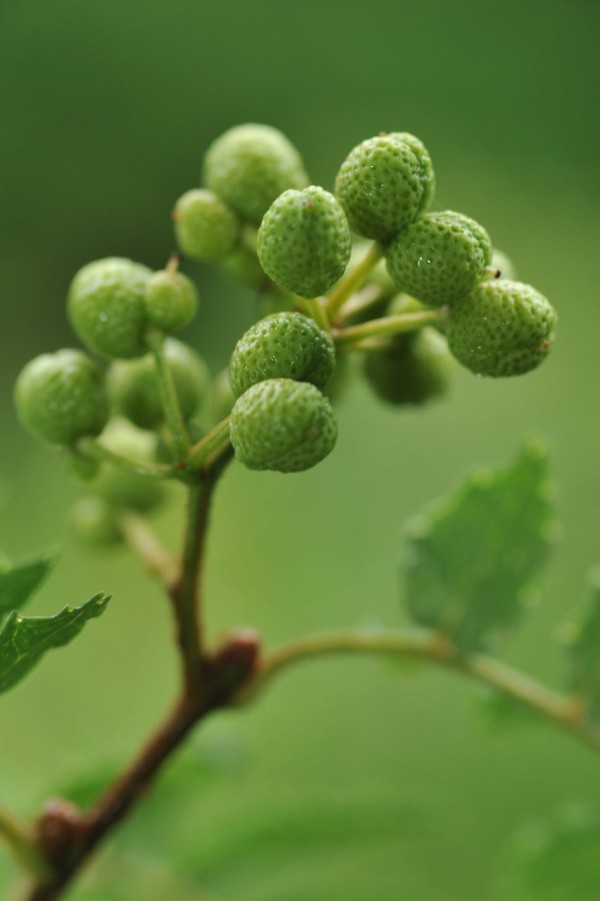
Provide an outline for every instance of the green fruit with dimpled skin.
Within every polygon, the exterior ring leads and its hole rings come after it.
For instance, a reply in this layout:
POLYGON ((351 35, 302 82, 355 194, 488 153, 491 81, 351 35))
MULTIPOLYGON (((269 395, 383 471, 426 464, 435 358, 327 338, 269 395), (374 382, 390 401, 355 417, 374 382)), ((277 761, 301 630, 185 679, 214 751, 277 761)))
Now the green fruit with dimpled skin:
POLYGON ((132 358, 146 353, 144 337, 148 322, 145 300, 145 288, 153 272, 147 267, 123 258, 107 258, 85 265, 75 276, 70 286, 67 303, 69 321, 77 335, 90 350, 110 358, 132 358))
POLYGON ((491 243, 486 231, 478 223, 462 214, 451 211, 425 214, 396 237, 387 250, 387 263, 390 274, 400 288, 428 305, 439 306, 451 303, 471 292, 483 277, 485 268, 490 263, 492 252, 491 243))
POLYGON ((276 198, 284 191, 291 188, 301 189, 309 183, 300 154, 284 135, 275 128, 257 124, 246 124, 229 129, 211 145, 205 155, 204 168, 204 179, 209 189, 219 196, 244 220, 259 224, 264 214, 276 198))
MULTIPOLYGON (((140 511, 148 511, 158 506, 165 499, 165 487, 163 483, 152 477, 141 475, 109 462, 105 462, 101 465, 98 475, 91 483, 91 488, 109 504, 116 508, 128 508, 140 511)), ((140 430, 124 419, 113 419, 102 436, 102 443, 112 451, 132 460, 144 462, 156 462, 157 438, 154 434, 140 430)))
POLYGON ((392 405, 421 405, 434 398, 446 393, 452 366, 452 362, 445 339, 433 328, 423 328, 416 332, 397 336, 384 348, 365 353, 364 371, 370 385, 379 398, 392 405))
POLYGON ((154 326, 166 332, 171 332, 181 329, 193 319, 198 305, 198 293, 195 285, 188 277, 179 272, 173 272, 167 270, 154 273, 146 284, 145 293, 145 301, 148 320, 154 326))
POLYGON ((174 227, 177 245, 183 254, 192 259, 210 262, 222 260, 233 250, 239 238, 241 226, 237 216, 215 193, 204 189, 195 189, 187 192, 179 198, 173 212, 174 227))
POLYGON ((235 346, 230 362, 230 381, 233 393, 237 398, 255 383, 269 379, 283 378, 312 383, 319 389, 324 389, 335 366, 335 348, 331 336, 317 325, 311 318, 295 312, 282 312, 269 315, 250 328, 235 346))
POLYGON ((344 272, 351 254, 351 239, 348 223, 343 208, 332 194, 317 186, 311 186, 301 191, 289 190, 280 195, 265 214, 258 232, 257 249, 260 262, 267 275, 279 286, 307 298, 314 298, 326 293, 344 272))
POLYGON ((386 244, 428 207, 433 193, 434 177, 430 157, 422 144, 415 136, 394 133, 375 137, 362 142, 352 150, 340 168, 336 179, 335 192, 346 212, 351 228, 359 234, 386 244))
MULTIPOLYGON (((110 366, 108 377, 108 389, 114 409, 142 429, 156 429, 165 421, 154 358, 151 354, 139 359, 128 361, 118 361, 110 366)), ((173 379, 183 419, 187 420, 195 413, 208 388, 209 378, 206 366, 201 357, 187 345, 170 337, 164 344, 165 358, 173 379)))
POLYGON ((498 377, 518 375, 535 368, 545 359, 554 337, 556 314, 548 300, 531 286, 518 282, 502 279, 483 282, 469 295, 451 306, 447 328, 448 347, 458 361, 476 374, 498 377))
POLYGON ((231 414, 230 425, 230 435, 237 459, 249 468, 255 470, 269 470, 283 472, 297 472, 311 468, 327 456, 336 444, 337 428, 331 405, 325 396, 312 384, 285 379, 272 379, 255 384, 238 399, 231 414))
POLYGON ((15 403, 19 419, 32 434, 51 444, 72 446, 83 436, 95 436, 101 432, 108 419, 108 402, 103 372, 95 361, 81 350, 65 349, 52 354, 43 354, 30 361, 20 373, 15 388, 15 403))

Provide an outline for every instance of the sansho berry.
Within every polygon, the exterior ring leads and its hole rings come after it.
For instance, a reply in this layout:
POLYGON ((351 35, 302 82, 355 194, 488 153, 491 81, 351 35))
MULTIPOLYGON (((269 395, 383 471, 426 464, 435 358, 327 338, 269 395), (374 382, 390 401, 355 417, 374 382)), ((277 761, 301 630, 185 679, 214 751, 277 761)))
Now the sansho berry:
MULTIPOLYGON (((155 508, 164 500, 166 493, 164 484, 156 479, 141 475, 109 462, 103 462, 97 475, 90 485, 92 490, 114 508, 128 508, 141 511, 146 511, 155 508)), ((113 418, 107 427, 102 437, 102 443, 112 451, 132 460, 151 462, 156 462, 157 437, 152 433, 138 429, 125 419, 113 418)))
POLYGON ((198 301, 198 294, 195 284, 181 272, 166 270, 155 272, 148 281, 145 288, 145 300, 148 322, 167 333, 181 329, 193 319, 197 309, 198 301))
POLYGON ((230 361, 230 382, 234 394, 237 398, 252 385, 265 379, 284 378, 309 382, 322 390, 327 383, 335 365, 335 348, 331 336, 317 325, 311 318, 295 312, 282 312, 269 315, 250 328, 236 345, 230 361))
POLYGON ((420 141, 411 135, 394 133, 380 135, 362 142, 352 150, 340 168, 336 179, 335 192, 347 214, 351 228, 361 235, 386 243, 417 218, 427 207, 431 200, 434 181, 433 171, 428 153, 420 141))
POLYGON ((70 287, 67 302, 69 320, 75 332, 91 350, 110 358, 129 358, 142 355, 146 352, 144 337, 148 321, 144 294, 146 285, 153 273, 147 267, 123 258, 106 258, 87 264, 75 276, 70 287))
POLYGON ((556 313, 546 298, 532 287, 523 283, 501 279, 481 282, 473 292, 451 306, 446 333, 450 350, 458 361, 477 374, 498 377, 522 374, 538 366, 545 358, 553 340, 556 313))
POLYGON ((267 275, 278 285, 304 297, 312 298, 325 294, 344 272, 351 254, 351 239, 348 223, 342 206, 332 194, 317 185, 300 190, 289 190, 280 195, 266 212, 258 232, 257 249, 260 262, 267 275))
POLYGON ((173 212, 175 234, 178 247, 184 255, 193 259, 205 261, 217 261, 222 259, 233 250, 239 237, 241 225, 236 215, 216 194, 205 189, 194 189, 185 193, 178 199, 173 212))
POLYGON ((327 398, 312 384, 285 379, 273 379, 257 383, 247 390, 236 402, 230 417, 230 435, 237 459, 250 469, 289 472, 303 471, 314 466, 329 454, 335 445, 337 434, 337 427, 331 406, 327 398))
POLYGON ((273 201, 284 191, 290 188, 304 188, 309 182, 299 153, 284 135, 275 128, 258 124, 245 124, 231 129, 215 140, 206 153, 204 163, 204 180, 209 189, 218 195, 244 220, 259 224, 264 214, 273 201))
POLYGON ((398 235, 391 243, 387 252, 387 265, 392 278, 401 289, 413 295, 426 304, 437 306, 451 303, 472 291, 483 276, 485 268, 491 260, 492 249, 489 236, 480 224, 462 214, 451 211, 425 214, 398 235))
POLYGON ((420 405, 446 392, 452 363, 445 339, 434 329, 427 327, 416 332, 394 337, 384 348, 367 352, 365 357, 364 368, 366 377, 377 396, 391 405, 420 405))
POLYGON ((82 351, 73 349, 65 349, 54 353, 40 355, 29 362, 20 373, 15 388, 15 402, 18 415, 24 426, 36 436, 52 444, 72 446, 80 437, 98 435, 107 422, 109 410, 103 372, 95 361, 82 351))

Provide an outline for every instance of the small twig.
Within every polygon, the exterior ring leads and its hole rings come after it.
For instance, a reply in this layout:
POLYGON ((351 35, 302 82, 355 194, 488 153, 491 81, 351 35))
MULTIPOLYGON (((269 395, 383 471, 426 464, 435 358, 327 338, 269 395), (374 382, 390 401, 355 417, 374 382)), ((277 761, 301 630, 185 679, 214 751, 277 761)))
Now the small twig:
POLYGON ((326 300, 325 307, 329 319, 333 321, 347 299, 361 287, 383 256, 384 250, 378 243, 374 243, 360 262, 350 270, 345 273, 330 292, 326 300))
POLYGON ((572 734, 594 749, 600 752, 600 728, 585 718, 579 699, 556 692, 534 679, 494 658, 479 654, 466 657, 458 655, 448 640, 439 634, 428 630, 411 630, 388 632, 364 632, 349 630, 335 633, 315 635, 287 643, 264 657, 256 675, 241 691, 238 698, 239 704, 250 701, 271 682, 275 675, 297 663, 318 657, 340 654, 355 654, 396 655, 426 660, 466 674, 498 690, 572 734))
POLYGON ((215 425, 204 437, 191 448, 187 458, 186 467, 189 470, 198 470, 205 467, 209 459, 218 451, 227 447, 229 443, 229 416, 228 416, 215 425))
POLYGON ((367 338, 395 335, 413 331, 441 320, 444 315, 444 310, 425 310, 414 313, 408 313, 385 317, 354 326, 350 326, 334 331, 333 335, 336 346, 346 349, 350 349, 360 344, 367 338))
POLYGON ((164 547, 149 526, 144 518, 132 511, 128 510, 121 513, 119 517, 119 526, 127 544, 142 561, 150 575, 157 576, 166 586, 171 585, 177 576, 178 568, 176 560, 169 550, 164 547))
POLYGON ((93 458, 101 462, 106 462, 136 474, 156 479, 164 479, 179 475, 176 467, 168 464, 161 464, 133 459, 112 450, 100 441, 93 438, 83 438, 78 442, 77 449, 82 455, 93 458))
POLYGON ((190 444, 189 438, 182 415, 175 385, 165 354, 164 347, 165 335, 158 330, 149 329, 146 336, 146 342, 153 355, 156 367, 159 389, 165 416, 172 440, 175 452, 179 461, 185 460, 190 444))
POLYGON ((52 875, 52 871, 48 863, 35 845, 34 838, 29 827, 20 821, 11 813, 0 807, 0 838, 9 849, 16 860, 30 873, 38 878, 47 879, 52 875))

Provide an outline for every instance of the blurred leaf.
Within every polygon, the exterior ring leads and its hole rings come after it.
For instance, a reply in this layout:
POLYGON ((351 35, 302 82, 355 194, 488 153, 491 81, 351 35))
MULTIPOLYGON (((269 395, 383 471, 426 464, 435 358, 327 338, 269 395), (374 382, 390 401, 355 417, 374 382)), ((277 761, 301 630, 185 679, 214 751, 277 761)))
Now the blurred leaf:
POLYGON ((449 635, 462 653, 469 653, 494 643, 517 620, 531 593, 532 580, 546 557, 555 530, 554 507, 551 495, 546 451, 539 443, 529 442, 513 465, 503 470, 478 472, 453 496, 409 526, 409 539, 403 565, 410 611, 418 622, 449 635))
POLYGON ((109 598, 100 593, 94 596, 79 607, 66 607, 53 617, 23 617, 15 610, 9 614, 0 630, 0 692, 6 691, 20 681, 37 663, 48 650, 67 644, 78 634, 89 619, 95 618, 103 613, 109 598))
POLYGON ((54 566, 56 562, 56 553, 49 552, 29 556, 17 561, 10 561, 6 559, 0 559, 0 615, 21 608, 40 585, 54 566))
POLYGON ((569 684, 572 691, 586 699, 589 705, 589 714, 595 719, 600 721, 600 568, 592 573, 591 582, 591 596, 586 617, 578 624, 574 626, 569 642, 569 684))
POLYGON ((596 808, 586 803, 576 803, 564 807, 555 818, 536 820, 523 829, 518 836, 497 887, 501 891, 498 897, 530 901, 597 901, 600 896, 599 881, 598 851, 600 846, 600 817, 596 808))

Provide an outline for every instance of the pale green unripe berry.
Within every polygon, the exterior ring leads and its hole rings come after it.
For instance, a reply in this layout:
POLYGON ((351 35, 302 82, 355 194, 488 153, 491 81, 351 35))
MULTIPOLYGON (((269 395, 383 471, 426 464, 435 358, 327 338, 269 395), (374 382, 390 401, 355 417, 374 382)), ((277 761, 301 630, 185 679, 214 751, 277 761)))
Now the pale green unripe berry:
POLYGON ((538 366, 545 358, 553 340, 556 314, 548 300, 531 286, 518 282, 501 279, 482 282, 471 294, 452 305, 447 326, 447 337, 450 350, 457 360, 476 374, 498 377, 522 374, 538 366))
POLYGON ((108 420, 108 402, 103 373, 98 364, 83 352, 78 350, 65 349, 51 354, 43 354, 30 361, 19 374, 15 389, 15 402, 18 415, 24 426, 37 437, 51 444, 71 446, 84 436, 95 436, 101 432, 108 420))
POLYGON ((352 229, 363 236, 386 243, 417 218, 426 208, 431 199, 433 188, 433 171, 429 157, 423 145, 413 136, 406 137, 397 133, 378 136, 364 141, 353 149, 340 168, 336 179, 335 192, 346 212, 352 229))
POLYGON ((334 196, 320 187, 311 186, 301 191, 289 190, 280 195, 265 214, 258 232, 257 250, 260 262, 267 275, 279 286, 307 298, 314 298, 327 292, 343 273, 351 255, 351 240, 349 228, 343 208, 334 196))
MULTIPOLYGON (((151 510, 160 504, 165 498, 165 487, 163 483, 154 478, 136 473, 111 463, 103 463, 97 476, 91 483, 91 488, 110 505, 116 508, 128 508, 141 511, 151 510)), ((102 443, 114 452, 135 461, 146 462, 156 462, 157 439, 154 434, 139 430, 125 419, 113 419, 102 436, 102 443)))
POLYGON ((181 329, 193 319, 198 305, 198 293, 195 285, 188 277, 177 271, 171 271, 167 270, 155 272, 146 284, 145 293, 145 299, 148 322, 167 333, 181 329))
POLYGON ((312 384, 285 379, 272 379, 255 384, 238 399, 232 411, 230 421, 230 435, 237 459, 250 469, 289 472, 303 471, 315 465, 330 453, 336 442, 337 428, 331 405, 326 397, 312 384))
POLYGON ((235 280, 248 287, 259 290, 270 283, 261 266, 256 252, 243 244, 240 244, 220 262, 222 266, 235 280))
POLYGON ((69 321, 78 336, 90 350, 110 358, 129 358, 141 355, 146 352, 144 337, 148 322, 144 294, 146 285, 152 274, 149 268, 124 258, 107 258, 85 265, 75 276, 70 286, 67 303, 69 321))
POLYGON ((219 261, 232 251, 238 241, 241 225, 235 213, 214 192, 203 189, 195 189, 187 192, 179 198, 173 212, 173 216, 177 246, 186 257, 203 261, 219 261))
POLYGON ((445 339, 433 328, 422 328, 418 332, 397 336, 383 349, 367 352, 364 365, 364 372, 372 388, 381 399, 392 405, 420 405, 447 392, 452 366, 452 361, 445 339))
MULTIPOLYGON (((139 359, 128 361, 117 361, 111 365, 108 375, 108 389, 114 409, 142 429, 154 429, 159 427, 165 419, 154 358, 148 355, 139 359)), ((209 376, 205 363, 197 353, 187 345, 173 338, 168 338, 164 344, 164 352, 167 365, 171 373, 183 418, 187 420, 195 413, 208 388, 209 376)))
POLYGON ((118 515, 113 506, 104 499, 98 496, 92 495, 81 498, 72 509, 71 518, 77 537, 88 547, 96 549, 113 547, 123 542, 123 536, 118 523, 118 515))
POLYGON ((335 348, 331 336, 317 325, 311 318, 295 312, 283 312, 272 314, 259 321, 247 331, 237 344, 230 359, 230 382, 234 394, 237 398, 252 385, 268 379, 283 378, 312 383, 320 389, 324 389, 335 366, 335 348))
POLYGON ((275 128, 257 124, 247 124, 232 128, 216 140, 206 152, 204 166, 204 180, 209 189, 218 195, 244 220, 259 224, 264 214, 276 198, 284 191, 291 188, 304 188, 309 182, 299 153, 284 135, 275 128))
POLYGON ((424 303, 435 306, 445 305, 459 299, 472 291, 484 275, 484 271, 491 259, 491 243, 486 231, 475 221, 459 213, 446 211, 438 213, 429 213, 422 216, 397 236, 390 244, 387 254, 388 270, 398 286, 424 303))
POLYGON ((231 388, 228 369, 225 369, 215 378, 211 387, 208 405, 208 411, 211 423, 218 423, 230 414, 236 399, 231 388))

